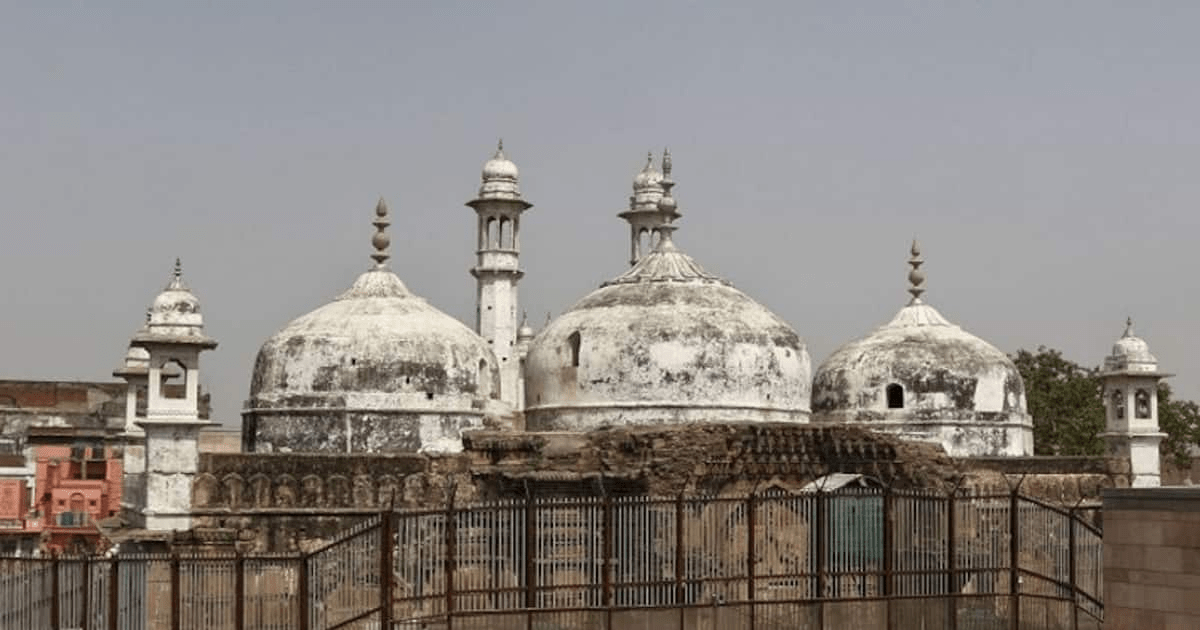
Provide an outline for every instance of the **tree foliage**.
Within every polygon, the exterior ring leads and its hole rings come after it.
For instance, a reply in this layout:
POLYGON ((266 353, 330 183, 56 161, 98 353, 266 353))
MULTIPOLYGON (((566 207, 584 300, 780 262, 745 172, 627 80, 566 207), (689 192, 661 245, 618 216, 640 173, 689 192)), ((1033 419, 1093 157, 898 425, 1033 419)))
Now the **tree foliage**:
MULTIPOLYGON (((1060 351, 1040 346, 1035 353, 1021 349, 1012 357, 1024 381, 1028 408, 1034 422, 1035 455, 1100 455, 1105 451, 1105 445, 1100 435, 1105 429, 1106 412, 1103 403, 1103 387, 1098 368, 1084 367, 1062 356, 1060 351)), ((1166 434, 1160 448, 1162 455, 1173 459, 1177 465, 1184 466, 1190 462, 1192 449, 1200 445, 1200 405, 1193 401, 1174 399, 1169 385, 1161 382, 1158 387, 1158 415, 1160 431, 1166 434)))
POLYGON ((1012 357, 1024 381, 1028 411, 1033 416, 1035 455, 1101 455, 1106 445, 1099 436, 1105 429, 1105 411, 1102 401, 1102 388, 1097 369, 1083 367, 1063 357, 1060 351, 1040 346, 1035 353, 1022 349, 1012 357))
POLYGON ((1185 467, 1191 462, 1191 451, 1200 444, 1200 405, 1191 400, 1174 400, 1169 386, 1165 383, 1160 383, 1158 389, 1158 414, 1159 428, 1166 436, 1160 446, 1161 455, 1170 457, 1177 466, 1185 467))

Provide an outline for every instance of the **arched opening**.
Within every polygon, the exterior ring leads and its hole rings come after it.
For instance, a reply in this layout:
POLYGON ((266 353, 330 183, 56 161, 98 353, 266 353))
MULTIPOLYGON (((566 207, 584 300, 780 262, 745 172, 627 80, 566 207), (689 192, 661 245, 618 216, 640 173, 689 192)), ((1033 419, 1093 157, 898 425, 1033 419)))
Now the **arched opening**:
POLYGON ((1135 417, 1139 419, 1151 419, 1151 415, 1150 393, 1145 389, 1138 389, 1135 394, 1135 417))
POLYGON ((187 395, 187 380, 188 372, 185 366, 178 360, 171 359, 165 362, 161 367, 160 394, 163 398, 174 399, 185 399, 187 395))
POLYGON ((1125 401, 1124 392, 1119 389, 1115 389, 1110 393, 1111 402, 1114 418, 1121 419, 1125 417, 1125 401))
POLYGON ((498 221, 494 218, 487 219, 486 228, 487 235, 485 248, 490 249, 498 247, 498 221))
POLYGON ((568 343, 570 347, 571 361, 571 367, 578 367, 580 364, 580 358, 581 336, 577 330, 568 337, 568 343))
POLYGON ((489 398, 491 395, 491 380, 486 360, 481 358, 478 365, 477 380, 478 394, 483 398, 489 398))
POLYGON ((886 390, 887 408, 892 409, 904 409, 904 390, 902 385, 894 383, 887 386, 886 390))
POLYGON ((497 247, 504 249, 511 248, 510 239, 511 241, 511 222, 506 218, 501 218, 499 222, 499 230, 497 247))
POLYGON ((647 229, 641 229, 638 234, 638 257, 639 259, 650 251, 652 240, 651 232, 647 229))

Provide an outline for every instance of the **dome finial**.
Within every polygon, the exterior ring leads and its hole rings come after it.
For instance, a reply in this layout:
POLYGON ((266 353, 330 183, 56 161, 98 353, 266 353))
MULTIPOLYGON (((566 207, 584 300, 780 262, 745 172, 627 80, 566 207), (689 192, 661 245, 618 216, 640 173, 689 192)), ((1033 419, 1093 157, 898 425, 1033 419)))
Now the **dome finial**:
POLYGON ((1127 316, 1126 327, 1122 336, 1127 338, 1135 336, 1133 326, 1133 321, 1131 316, 1127 316))
MULTIPOLYGON (((672 190, 676 183, 671 178, 671 174, 673 165, 669 148, 664 148, 662 160, 662 178, 659 183, 663 190, 662 195, 657 203, 657 209, 670 217, 676 216, 677 203, 672 195, 672 190)), ((669 242, 669 229, 665 237, 669 242)), ((670 222, 668 217, 664 222, 670 222)))
POLYGON ((494 156, 496 158, 500 158, 500 159, 504 158, 503 147, 503 139, 499 137, 497 146, 497 150, 494 156))
POLYGON ((911 256, 908 263, 911 267, 908 277, 910 284, 908 291, 912 296, 909 304, 917 304, 921 303, 920 297, 924 291, 921 285, 925 282, 925 277, 920 268, 924 261, 921 257, 921 253, 919 245, 915 237, 910 250, 911 256))
POLYGON ((390 256, 388 250, 390 243, 390 239, 385 230, 390 225, 389 216, 389 209, 385 200, 381 195, 375 210, 376 217, 372 223, 376 228, 376 232, 372 238, 372 244, 375 250, 370 256, 375 262, 375 269, 385 269, 390 256))
POLYGON ((168 290, 187 290, 187 288, 184 284, 182 278, 182 267, 180 258, 178 256, 175 260, 172 277, 166 288, 168 290))

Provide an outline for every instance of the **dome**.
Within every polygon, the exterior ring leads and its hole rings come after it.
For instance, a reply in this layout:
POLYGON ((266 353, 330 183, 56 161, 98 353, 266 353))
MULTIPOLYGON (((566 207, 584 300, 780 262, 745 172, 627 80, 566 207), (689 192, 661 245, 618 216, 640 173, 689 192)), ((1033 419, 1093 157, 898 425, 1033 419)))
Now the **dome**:
POLYGON ((1132 319, 1128 318, 1126 324, 1126 328, 1122 336, 1113 345, 1111 355, 1106 358, 1105 365, 1107 371, 1118 371, 1125 370, 1154 372, 1157 368, 1157 359, 1151 353, 1147 342, 1134 334, 1132 319))
POLYGON ((250 397, 258 401, 293 402, 301 398, 312 404, 314 398, 334 399, 349 406, 378 405, 400 408, 440 407, 439 397, 467 398, 466 409, 472 408, 469 399, 491 397, 496 363, 485 341, 459 321, 429 305, 424 299, 412 295, 392 270, 376 268, 361 275, 350 289, 331 302, 290 322, 264 343, 256 359, 250 397))
POLYGON ((951 456, 1032 454, 1032 424, 1027 412, 1023 380, 1013 361, 994 346, 949 322, 934 307, 920 301, 922 275, 915 271, 913 300, 898 312, 892 320, 865 337, 840 347, 819 367, 813 380, 812 403, 814 418, 817 422, 859 424, 909 437, 941 442, 951 456))
POLYGON ((484 164, 481 175, 482 183, 479 192, 480 199, 520 199, 520 195, 518 183, 519 177, 519 171, 515 163, 508 159, 503 150, 503 143, 501 139, 494 156, 484 164))
POLYGON ((531 430, 585 430, 606 425, 736 421, 808 421, 811 365, 804 342, 788 324, 728 283, 704 271, 693 259, 677 249, 670 239, 670 226, 665 226, 658 246, 627 272, 605 284, 548 324, 532 341, 526 360, 526 426, 531 430))
MULTIPOLYGON (((385 263, 388 256, 381 250, 374 255, 377 265, 360 276, 349 289, 331 302, 288 323, 263 343, 255 362, 245 419, 256 450, 315 451, 400 451, 461 449, 460 430, 481 424, 484 412, 499 393, 497 361, 486 342, 468 327, 411 293, 385 263)), ((381 200, 379 231, 387 224, 386 209, 381 200)))
POLYGON ((216 346, 216 342, 205 335, 199 300, 183 282, 180 259, 176 259, 172 279, 160 294, 155 298, 147 312, 146 324, 136 332, 132 340, 137 345, 148 343, 167 343, 193 345, 211 348, 216 346))

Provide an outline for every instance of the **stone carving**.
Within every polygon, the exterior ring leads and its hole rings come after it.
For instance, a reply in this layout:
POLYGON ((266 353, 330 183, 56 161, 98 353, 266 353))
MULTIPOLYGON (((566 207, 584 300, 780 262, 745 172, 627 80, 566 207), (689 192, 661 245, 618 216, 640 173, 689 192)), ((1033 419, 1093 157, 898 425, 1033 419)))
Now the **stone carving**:
POLYGON ((249 484, 253 507, 260 508, 266 508, 271 506, 271 483, 268 477, 260 473, 251 477, 249 484))
POLYGON ((372 507, 374 503, 373 483, 371 479, 368 475, 356 475, 353 480, 353 501, 354 507, 361 508, 372 507))
POLYGON ((235 473, 229 473, 223 477, 222 484, 224 487, 224 497, 225 505, 230 508, 238 508, 244 506, 244 500, 245 484, 243 478, 239 475, 235 473))
POLYGON ((324 505, 324 485, 320 477, 311 474, 304 476, 301 482, 302 486, 302 505, 305 507, 320 507, 324 505))
POLYGON ((1124 392, 1119 389, 1114 389, 1111 394, 1112 405, 1116 419, 1125 417, 1125 401, 1124 392))
POLYGON ((275 502, 275 507, 294 507, 297 503, 298 494, 297 490, 298 484, 293 476, 286 474, 282 474, 276 479, 274 492, 275 502))
POLYGON ((327 491, 326 500, 328 507, 351 507, 353 500, 350 481, 346 476, 340 475, 331 475, 327 482, 327 491))
POLYGON ((210 507, 218 504, 220 497, 220 485, 215 476, 207 473, 200 473, 195 479, 193 483, 193 504, 199 507, 210 507))
POLYGON ((378 482, 377 505, 384 508, 394 505, 399 498, 396 493, 398 485, 395 477, 388 475, 384 475, 379 478, 378 482))

